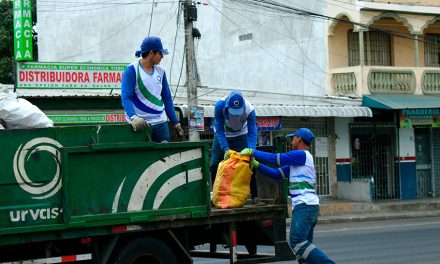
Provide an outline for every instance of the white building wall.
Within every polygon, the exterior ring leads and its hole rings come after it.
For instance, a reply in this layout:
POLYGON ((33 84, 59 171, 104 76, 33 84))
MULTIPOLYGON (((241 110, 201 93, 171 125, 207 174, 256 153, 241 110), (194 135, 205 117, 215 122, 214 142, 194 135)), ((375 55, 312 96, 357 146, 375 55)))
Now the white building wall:
POLYGON ((353 122, 352 121, 352 118, 335 118, 335 122, 336 144, 336 159, 346 159, 351 157, 350 152, 350 142, 349 123, 353 122))
MULTIPOLYGON (((194 25, 200 30, 202 38, 196 41, 196 56, 202 85, 210 88, 235 89, 310 96, 324 96, 327 72, 326 39, 327 22, 323 20, 254 7, 231 1, 209 1, 208 5, 198 5, 198 20, 194 25), (239 35, 252 33, 253 40, 239 41, 239 35)), ((72 2, 37 2, 37 16, 39 39, 39 61, 70 62, 130 62, 135 60, 134 53, 148 34, 152 7, 150 2, 135 2, 127 0, 115 2, 95 0, 76 4, 72 2)), ((181 70, 184 42, 184 31, 182 13, 177 21, 177 15, 179 6, 177 2, 159 2, 154 5, 150 34, 161 37, 165 46, 171 53, 162 61, 172 85, 177 85, 181 70)), ((323 14, 326 8, 325 1, 306 2, 300 0, 286 1, 278 0, 282 4, 323 14)), ((183 70, 180 85, 185 84, 185 64, 183 70)))

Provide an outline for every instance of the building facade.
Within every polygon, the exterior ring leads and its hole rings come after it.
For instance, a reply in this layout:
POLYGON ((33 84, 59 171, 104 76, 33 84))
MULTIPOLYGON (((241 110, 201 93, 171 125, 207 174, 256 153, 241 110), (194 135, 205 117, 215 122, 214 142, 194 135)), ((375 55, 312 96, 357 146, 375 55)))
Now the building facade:
POLYGON ((329 94, 338 95, 349 95, 363 100, 363 105, 372 109, 374 118, 369 120, 356 118, 348 122, 344 120, 337 120, 336 131, 337 137, 336 152, 338 187, 341 196, 350 198, 355 190, 362 190, 360 199, 380 200, 389 199, 410 199, 432 197, 438 197, 440 193, 439 141, 440 127, 439 119, 440 103, 440 19, 440 3, 436 1, 359 1, 329 1, 327 15, 338 18, 329 24, 328 38, 329 52, 328 56, 331 75, 328 79, 329 94))

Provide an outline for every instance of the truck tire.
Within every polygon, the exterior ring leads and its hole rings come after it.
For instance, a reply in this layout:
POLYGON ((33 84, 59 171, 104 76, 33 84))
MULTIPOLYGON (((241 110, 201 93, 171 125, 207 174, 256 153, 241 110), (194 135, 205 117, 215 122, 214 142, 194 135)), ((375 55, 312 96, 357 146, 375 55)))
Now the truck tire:
POLYGON ((153 238, 140 238, 130 242, 122 248, 116 258, 115 263, 120 264, 141 264, 145 263, 158 264, 177 264, 176 256, 167 244, 157 239, 153 238))

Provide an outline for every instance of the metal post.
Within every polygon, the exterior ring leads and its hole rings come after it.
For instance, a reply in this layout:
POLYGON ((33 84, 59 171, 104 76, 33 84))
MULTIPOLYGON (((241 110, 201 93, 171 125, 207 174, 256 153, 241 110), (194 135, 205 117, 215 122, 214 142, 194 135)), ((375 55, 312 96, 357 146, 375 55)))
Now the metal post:
MULTIPOLYGON (((191 109, 197 108, 198 104, 197 87, 197 83, 198 79, 197 74, 197 68, 195 59, 193 31, 193 21, 196 20, 196 15, 194 18, 194 14, 190 12, 192 7, 194 7, 191 0, 186 0, 184 3, 185 42, 186 69, 187 89, 187 99, 188 111, 190 112, 191 109)), ((189 141, 199 141, 199 134, 195 128, 191 128, 191 117, 189 113, 188 115, 189 141)))

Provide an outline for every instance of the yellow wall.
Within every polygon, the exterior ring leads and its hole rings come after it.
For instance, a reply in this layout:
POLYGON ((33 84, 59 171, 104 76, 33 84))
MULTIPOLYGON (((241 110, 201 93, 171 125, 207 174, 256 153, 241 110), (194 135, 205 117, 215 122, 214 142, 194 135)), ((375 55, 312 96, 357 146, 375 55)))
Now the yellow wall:
POLYGON ((338 25, 334 28, 333 35, 329 37, 329 49, 328 47, 329 53, 329 63, 330 69, 344 67, 348 67, 348 38, 347 34, 348 30, 353 29, 352 25, 344 23, 338 23, 338 25))
POLYGON ((373 24, 374 27, 381 28, 388 31, 395 32, 397 33, 391 35, 392 66, 403 67, 411 67, 415 66, 414 44, 413 35, 411 35, 408 29, 402 23, 395 20, 386 19, 382 19, 377 21, 373 24), (398 36, 399 32, 403 34, 403 36, 398 36))

